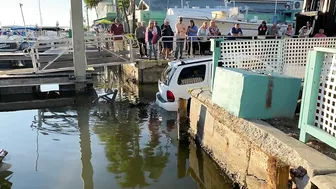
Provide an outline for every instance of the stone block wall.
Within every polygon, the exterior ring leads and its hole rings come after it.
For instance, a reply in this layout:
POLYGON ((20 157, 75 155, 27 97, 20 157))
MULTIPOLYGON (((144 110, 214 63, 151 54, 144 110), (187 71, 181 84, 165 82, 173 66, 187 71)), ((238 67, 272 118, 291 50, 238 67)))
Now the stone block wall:
MULTIPOLYGON (((261 121, 255 120, 248 120, 236 117, 211 102, 211 92, 196 89, 191 91, 192 98, 190 112, 190 128, 189 133, 200 141, 203 147, 226 173, 235 181, 248 188, 280 188, 277 183, 280 179, 284 183, 288 182, 289 176, 289 167, 296 168, 300 166, 304 167, 308 173, 308 178, 313 178, 314 176, 329 173, 335 173, 336 169, 336 162, 293 138, 290 137, 280 131, 261 121)), ((302 188, 310 188, 311 186, 309 179, 302 188)))

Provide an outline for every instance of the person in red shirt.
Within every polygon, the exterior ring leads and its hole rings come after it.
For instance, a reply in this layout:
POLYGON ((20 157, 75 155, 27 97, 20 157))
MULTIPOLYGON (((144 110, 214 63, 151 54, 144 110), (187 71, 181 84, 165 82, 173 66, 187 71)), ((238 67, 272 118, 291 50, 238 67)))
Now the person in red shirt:
POLYGON ((124 49, 123 40, 123 36, 120 36, 124 34, 124 30, 123 26, 118 18, 116 18, 114 23, 111 25, 110 32, 113 36, 114 35, 119 37, 114 37, 114 44, 113 42, 115 52, 122 51, 124 49))
POLYGON ((324 29, 320 29, 319 32, 320 33, 315 34, 314 37, 316 38, 327 37, 324 33, 324 29))

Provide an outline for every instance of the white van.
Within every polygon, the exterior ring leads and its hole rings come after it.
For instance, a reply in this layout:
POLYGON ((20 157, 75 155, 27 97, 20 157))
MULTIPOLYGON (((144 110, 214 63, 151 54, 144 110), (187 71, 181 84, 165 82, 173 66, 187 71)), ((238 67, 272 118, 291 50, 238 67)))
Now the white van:
POLYGON ((207 56, 205 57, 192 59, 182 60, 173 61, 168 63, 168 65, 161 75, 161 78, 158 82, 158 87, 159 91, 156 95, 156 102, 159 106, 168 111, 178 111, 178 99, 181 98, 186 99, 190 99, 189 89, 195 88, 210 87, 211 82, 212 64, 212 56, 207 56))

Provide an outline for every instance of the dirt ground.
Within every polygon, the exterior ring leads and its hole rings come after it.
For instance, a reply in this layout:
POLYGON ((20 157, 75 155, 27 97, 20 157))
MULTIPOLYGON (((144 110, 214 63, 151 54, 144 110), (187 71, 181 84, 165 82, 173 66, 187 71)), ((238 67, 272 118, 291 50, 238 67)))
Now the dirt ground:
MULTIPOLYGON (((295 116, 295 118, 293 119, 284 118, 278 119, 274 119, 262 120, 264 121, 275 127, 288 135, 298 140, 299 140, 299 137, 300 131, 298 127, 299 116, 295 116)), ((307 145, 322 153, 335 160, 336 160, 336 150, 324 143, 315 138, 312 137, 307 143, 307 145)))

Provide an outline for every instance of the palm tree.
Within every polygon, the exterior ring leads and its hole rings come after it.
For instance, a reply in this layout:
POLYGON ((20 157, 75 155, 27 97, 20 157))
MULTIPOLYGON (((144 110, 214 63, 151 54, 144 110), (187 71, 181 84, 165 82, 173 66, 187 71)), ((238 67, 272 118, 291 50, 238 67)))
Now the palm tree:
POLYGON ((120 10, 122 10, 124 19, 125 19, 127 25, 127 29, 126 27, 128 34, 130 31, 130 26, 128 18, 127 10, 129 10, 130 6, 130 0, 118 0, 119 11, 120 10))
POLYGON ((84 0, 85 5, 86 3, 87 8, 92 9, 94 8, 96 13, 97 19, 98 17, 97 7, 98 5, 102 0, 84 0))

